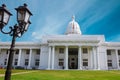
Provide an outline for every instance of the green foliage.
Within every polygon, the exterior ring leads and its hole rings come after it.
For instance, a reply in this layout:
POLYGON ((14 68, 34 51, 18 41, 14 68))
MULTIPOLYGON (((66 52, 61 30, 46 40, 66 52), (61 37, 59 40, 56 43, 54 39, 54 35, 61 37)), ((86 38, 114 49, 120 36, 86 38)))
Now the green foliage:
MULTIPOLYGON (((76 70, 37 70, 34 72, 29 73, 14 75, 12 75, 12 79, 10 80, 120 80, 120 71, 92 71, 76 70)), ((0 77, 0 80, 3 80, 3 77, 0 77)), ((28 71, 30 71, 29 69, 28 71)), ((24 70, 23 71, 24 73, 24 70)))

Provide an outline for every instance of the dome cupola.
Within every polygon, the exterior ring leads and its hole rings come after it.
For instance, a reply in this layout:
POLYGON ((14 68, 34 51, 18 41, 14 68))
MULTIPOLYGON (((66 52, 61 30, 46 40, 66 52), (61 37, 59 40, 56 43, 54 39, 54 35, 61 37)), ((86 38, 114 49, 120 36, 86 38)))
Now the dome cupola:
POLYGON ((69 22, 67 29, 65 34, 80 34, 81 36, 81 32, 79 24, 75 21, 75 16, 72 16, 72 21, 69 22))

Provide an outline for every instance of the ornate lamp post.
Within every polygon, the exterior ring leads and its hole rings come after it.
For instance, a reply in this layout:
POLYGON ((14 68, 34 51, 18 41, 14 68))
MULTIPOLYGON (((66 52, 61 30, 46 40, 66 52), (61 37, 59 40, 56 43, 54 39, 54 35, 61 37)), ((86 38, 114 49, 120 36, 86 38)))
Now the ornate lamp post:
POLYGON ((12 14, 6 9, 6 5, 4 3, 1 8, 0 6, 0 31, 4 34, 10 34, 8 35, 12 36, 12 40, 10 50, 8 61, 7 68, 5 74, 5 80, 10 80, 11 78, 11 73, 13 58, 14 52, 15 48, 14 50, 15 46, 15 41, 17 37, 21 37, 24 33, 25 32, 26 32, 29 26, 29 24, 31 24, 31 22, 29 20, 29 19, 32 14, 27 7, 27 5, 25 4, 22 6, 20 6, 17 8, 14 9, 17 11, 17 20, 18 24, 16 24, 12 27, 8 27, 10 28, 10 31, 8 32, 4 32, 3 30, 4 26, 8 24, 9 19, 12 14))

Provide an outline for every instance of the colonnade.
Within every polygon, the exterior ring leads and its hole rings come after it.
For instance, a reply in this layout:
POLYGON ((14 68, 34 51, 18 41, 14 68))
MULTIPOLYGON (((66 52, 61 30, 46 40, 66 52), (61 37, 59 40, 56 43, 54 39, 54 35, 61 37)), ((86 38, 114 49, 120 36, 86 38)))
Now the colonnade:
MULTIPOLYGON (((55 47, 57 46, 49 46, 48 60, 48 69, 55 69, 55 47)), ((93 68, 96 69, 98 68, 98 58, 97 51, 97 47, 92 47, 93 55, 93 61, 92 59, 93 63, 93 68)), ((66 70, 70 69, 68 68, 68 64, 69 60, 68 62, 69 52, 69 47, 71 46, 65 46, 65 50, 64 53, 65 51, 64 56, 65 54, 64 61, 65 65, 64 66, 65 71, 66 70)), ((82 46, 78 46, 78 69, 82 70, 83 65, 82 64, 82 46)))

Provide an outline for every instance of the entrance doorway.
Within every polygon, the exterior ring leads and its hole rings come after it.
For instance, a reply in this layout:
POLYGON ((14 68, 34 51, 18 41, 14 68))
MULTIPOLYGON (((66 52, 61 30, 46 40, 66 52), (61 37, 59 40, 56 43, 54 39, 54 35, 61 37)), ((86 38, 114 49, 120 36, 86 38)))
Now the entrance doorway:
POLYGON ((78 69, 78 48, 69 48, 68 51, 68 55, 69 53, 68 58, 68 65, 69 69, 78 69))

